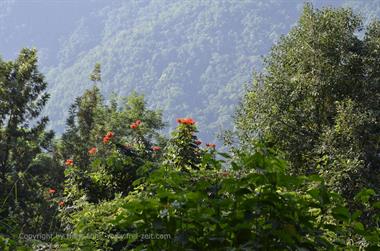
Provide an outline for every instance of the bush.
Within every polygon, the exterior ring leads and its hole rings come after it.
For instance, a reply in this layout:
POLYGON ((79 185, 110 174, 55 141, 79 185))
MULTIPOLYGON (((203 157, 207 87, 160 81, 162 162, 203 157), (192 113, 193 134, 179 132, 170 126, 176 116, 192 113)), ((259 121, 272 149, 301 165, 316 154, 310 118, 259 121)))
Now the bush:
MULTIPOLYGON (((344 199, 339 195, 329 191, 319 176, 293 176, 287 173, 287 163, 276 157, 268 150, 258 148, 254 154, 241 154, 232 160, 227 154, 222 154, 226 159, 215 160, 204 154, 202 161, 212 168, 188 169, 184 170, 178 169, 167 163, 159 166, 146 178, 136 180, 133 184, 135 190, 124 197, 120 196, 111 201, 95 204, 87 203, 81 210, 71 214, 72 238, 60 239, 62 247, 80 250, 165 250, 230 250, 234 248, 252 250, 342 250, 364 248, 369 250, 379 248, 379 227, 366 228, 360 221, 361 211, 351 213, 346 207, 344 199)), ((370 199, 375 193, 369 189, 361 192, 357 197, 361 202, 374 209, 379 207, 379 202, 370 204, 370 199)), ((379 221, 378 210, 373 219, 376 225, 379 221)))

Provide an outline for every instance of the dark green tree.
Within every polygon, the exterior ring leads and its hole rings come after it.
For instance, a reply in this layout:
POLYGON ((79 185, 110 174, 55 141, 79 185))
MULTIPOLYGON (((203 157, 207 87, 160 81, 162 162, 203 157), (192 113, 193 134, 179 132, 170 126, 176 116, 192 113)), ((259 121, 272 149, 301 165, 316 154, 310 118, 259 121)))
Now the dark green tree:
MULTIPOLYGON (((50 226, 51 215, 55 212, 48 209, 50 204, 46 201, 47 189, 64 173, 56 169, 57 165, 52 156, 52 146, 51 141, 54 135, 52 131, 45 130, 49 118, 40 116, 49 96, 46 92, 47 84, 38 69, 37 62, 37 53, 35 49, 22 49, 16 60, 6 62, 0 60, 0 222, 6 219, 15 231, 29 232, 44 231, 50 226), (52 176, 46 176, 48 172, 52 176)), ((0 233, 8 232, 0 223, 0 233)))
POLYGON ((379 122, 379 86, 380 82, 379 45, 380 24, 375 20, 365 31, 363 39, 359 35, 363 30, 361 18, 348 9, 328 9, 316 10, 310 5, 306 5, 298 23, 289 34, 281 39, 266 59, 265 71, 254 78, 254 84, 246 93, 236 117, 238 133, 243 148, 249 148, 256 139, 263 139, 272 147, 284 153, 286 158, 290 162, 292 172, 300 174, 320 173, 333 188, 351 198, 364 185, 374 187, 379 192, 379 141, 380 137, 379 122))
POLYGON ((90 161, 89 158, 88 151, 94 144, 98 135, 93 134, 94 129, 98 126, 97 122, 101 121, 99 117, 101 114, 100 110, 103 109, 103 98, 98 87, 94 84, 92 88, 88 90, 86 90, 84 94, 76 99, 69 109, 69 116, 66 123, 67 127, 62 136, 62 141, 61 154, 63 160, 70 159, 75 159, 77 166, 84 170, 88 167, 90 161))
POLYGON ((94 69, 90 76, 90 80, 94 82, 95 83, 100 82, 101 80, 101 65, 98 63, 96 63, 94 67, 94 69))

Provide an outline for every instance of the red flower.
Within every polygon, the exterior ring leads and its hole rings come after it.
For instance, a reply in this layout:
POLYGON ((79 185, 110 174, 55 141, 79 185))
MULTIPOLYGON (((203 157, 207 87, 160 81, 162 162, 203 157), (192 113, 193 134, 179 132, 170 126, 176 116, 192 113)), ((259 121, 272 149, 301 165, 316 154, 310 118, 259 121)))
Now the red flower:
POLYGON ((74 163, 72 159, 68 159, 65 161, 65 165, 69 166, 73 166, 74 163))
POLYGON ((63 207, 65 203, 63 202, 65 201, 59 201, 58 204, 59 206, 63 207))
POLYGON ((161 150, 161 147, 159 146, 153 146, 152 149, 153 151, 157 151, 161 150))
POLYGON ((199 140, 196 140, 195 143, 197 145, 201 145, 203 143, 199 140))
POLYGON ((207 147, 215 149, 216 145, 217 144, 207 143, 206 145, 207 147))
POLYGON ((196 123, 192 118, 187 118, 185 121, 186 124, 193 125, 196 123))
POLYGON ((178 123, 183 124, 190 125, 194 125, 196 122, 191 118, 180 118, 176 120, 178 123))
POLYGON ((92 155, 96 154, 97 150, 97 149, 98 148, 94 147, 92 148, 87 152, 91 155, 92 155))
POLYGON ((141 123, 141 120, 136 120, 135 122, 130 125, 131 130, 132 129, 134 129, 138 128, 141 123))
POLYGON ((107 144, 105 143, 107 143, 113 138, 114 134, 113 132, 108 132, 103 138, 103 143, 107 144))
POLYGON ((54 194, 56 191, 56 189, 52 188, 51 187, 48 191, 49 194, 54 194))

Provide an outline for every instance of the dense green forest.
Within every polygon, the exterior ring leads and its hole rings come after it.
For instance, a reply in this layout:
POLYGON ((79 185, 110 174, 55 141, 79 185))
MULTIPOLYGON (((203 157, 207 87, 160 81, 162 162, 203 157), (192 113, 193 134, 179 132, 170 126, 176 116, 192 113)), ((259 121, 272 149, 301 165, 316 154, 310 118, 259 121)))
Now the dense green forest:
MULTIPOLYGON (((214 141, 217 134, 224 130, 232 128, 233 124, 230 118, 245 89, 244 83, 250 83, 252 71, 262 69, 262 57, 268 53, 272 45, 296 23, 302 9, 302 1, 273 0, 269 1, 197 1, 146 0, 132 1, 95 0, 83 1, 74 5, 71 1, 63 1, 59 5, 54 1, 33 0, 29 3, 24 0, 3 0, 4 8, 0 8, 0 37, 5 38, 0 44, 0 52, 10 59, 15 58, 20 48, 34 46, 38 48, 42 66, 41 70, 46 76, 51 97, 44 111, 51 121, 48 127, 54 129, 59 134, 63 132, 69 105, 91 85, 87 81, 88 73, 96 62, 101 63, 104 82, 99 88, 106 98, 113 92, 126 96, 134 90, 145 95, 149 108, 163 110, 164 121, 168 123, 165 132, 175 128, 175 118, 182 116, 197 117, 201 140, 214 141)), ((325 5, 342 6, 351 6, 366 18, 380 16, 380 6, 377 0, 350 1, 346 0, 313 1, 317 8, 325 5)))
MULTIPOLYGON (((287 16, 264 11, 277 4, 280 13, 281 2, 257 2, 257 13, 240 16, 253 2, 188 2, 159 5, 162 1, 134 2, 153 16, 146 19, 130 5, 111 10, 113 19, 123 15, 135 17, 136 23, 130 22, 110 25, 103 45, 86 54, 65 54, 67 59, 46 74, 62 84, 49 87, 48 77, 39 69, 37 49, 22 49, 14 60, 0 59, 0 250, 380 250, 380 21, 370 16, 360 16, 351 8, 317 8, 310 4, 303 5, 299 19, 285 36, 274 36, 275 43, 245 89, 241 77, 229 75, 231 68, 241 68, 241 74, 247 74, 242 65, 231 58, 256 62, 250 53, 257 46, 232 22, 225 22, 209 12, 249 21, 258 17, 278 20, 287 16), (143 60, 143 52, 164 44, 177 48, 162 53, 157 67, 162 67, 162 60, 169 62, 162 71, 179 81, 150 83, 121 91, 113 80, 130 82, 145 72, 143 80, 153 73, 152 62, 143 60), (61 135, 49 129, 49 119, 46 115, 50 94, 61 95, 57 100, 70 103, 63 117, 65 123, 61 135), (200 126, 207 112, 212 113, 215 119, 230 120, 234 127, 223 132, 224 147, 200 133, 209 127, 200 126), (186 45, 161 34, 158 24, 167 25, 167 29, 182 30, 190 14, 195 12, 204 24, 186 30, 185 37, 196 40, 186 45), (213 72, 241 88, 225 85, 218 89, 211 75, 204 75, 204 90, 192 77, 192 73, 209 69, 209 57, 226 62, 216 64, 213 72), (151 91, 155 87, 170 95, 171 86, 187 94, 200 93, 207 104, 215 105, 221 111, 206 111, 193 96, 172 95, 175 106, 161 106, 169 100, 151 91), (102 57, 106 57, 116 64, 128 65, 131 69, 111 78, 113 68, 102 57), (216 25, 232 26, 236 32, 218 40, 216 25), (108 51, 107 48, 125 50, 136 56, 127 59, 121 57, 125 54, 108 51), (163 39, 162 43, 148 44, 146 37, 154 35, 163 39), (142 50, 122 45, 139 41, 142 50), (179 67, 189 75, 169 75, 179 67), (134 29, 133 33, 123 34, 124 26, 134 29), (205 29, 215 35, 205 36, 198 29, 205 29), (239 48, 240 42, 250 44, 250 49, 239 48), (190 54, 195 50, 205 47, 199 54, 190 54), (222 55, 217 52, 225 47, 229 47, 222 55), (170 128, 170 137, 163 132, 170 128), (236 106, 233 98, 241 101, 236 106), (191 72, 185 69, 192 64, 191 72)), ((78 30, 78 39, 87 34, 78 30)))

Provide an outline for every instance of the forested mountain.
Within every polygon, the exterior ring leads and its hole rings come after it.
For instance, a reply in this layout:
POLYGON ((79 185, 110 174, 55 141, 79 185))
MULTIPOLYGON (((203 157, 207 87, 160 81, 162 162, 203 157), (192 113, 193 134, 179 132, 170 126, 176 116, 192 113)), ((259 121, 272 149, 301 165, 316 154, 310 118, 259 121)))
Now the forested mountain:
POLYGON ((4 58, 0 58, 0 250, 305 250, 380 250, 380 38, 379 1, 344 1, 307 3, 288 1, 112 1, 16 0, 1 2, 1 48, 4 58), (216 143, 214 132, 233 126, 233 130, 223 131, 224 147, 216 143), (48 128, 49 120, 46 114, 51 117, 56 134, 48 128), (33 47, 41 50, 24 48, 17 54, 18 47, 33 47))
MULTIPOLYGON (((262 58, 281 35, 286 34, 295 23, 303 6, 303 1, 167 1, 163 0, 147 1, 104 1, 98 0, 77 2, 73 1, 38 1, 10 0, 0 2, 0 50, 6 58, 13 58, 21 47, 36 46, 39 50, 43 71, 47 76, 51 98, 45 111, 51 120, 51 126, 60 133, 63 129, 68 105, 90 85, 88 77, 95 63, 99 62, 102 67, 102 82, 100 86, 101 91, 107 97, 113 92, 122 95, 127 95, 133 90, 145 95, 150 107, 163 110, 165 119, 171 127, 178 116, 191 116, 197 119, 202 133, 201 138, 208 140, 214 139, 216 133, 231 126, 231 115, 238 100, 244 90, 244 83, 249 82, 254 69, 261 69, 262 58)), ((313 1, 316 7, 332 5, 337 6, 351 6, 360 11, 366 16, 374 17, 380 12, 379 3, 375 1, 313 1)))

